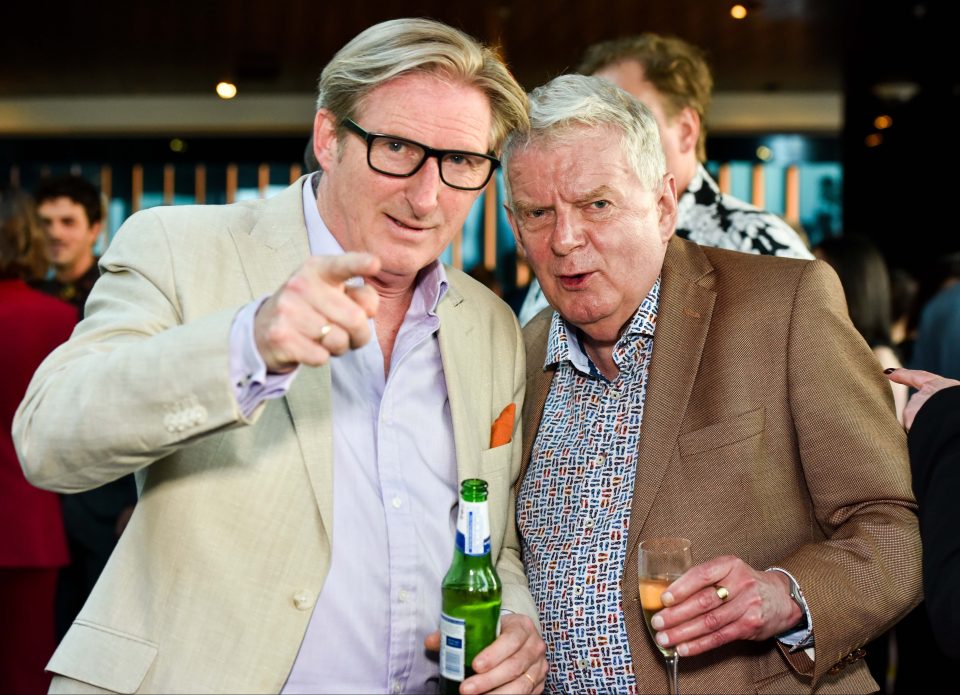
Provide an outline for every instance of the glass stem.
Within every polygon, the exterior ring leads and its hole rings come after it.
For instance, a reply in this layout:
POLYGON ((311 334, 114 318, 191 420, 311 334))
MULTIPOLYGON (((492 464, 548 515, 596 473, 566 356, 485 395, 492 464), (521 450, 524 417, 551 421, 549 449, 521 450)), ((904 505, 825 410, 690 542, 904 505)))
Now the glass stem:
POLYGON ((673 656, 664 656, 668 678, 668 689, 669 695, 679 695, 678 678, 678 662, 679 658, 675 653, 673 656))

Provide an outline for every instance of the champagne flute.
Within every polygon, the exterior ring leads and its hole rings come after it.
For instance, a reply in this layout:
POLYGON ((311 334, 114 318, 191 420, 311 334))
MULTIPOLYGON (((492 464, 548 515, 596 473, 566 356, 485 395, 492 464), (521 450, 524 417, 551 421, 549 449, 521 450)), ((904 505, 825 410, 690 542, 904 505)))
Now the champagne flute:
POLYGON ((690 540, 676 537, 646 539, 639 544, 638 572, 640 600, 647 628, 657 647, 664 657, 668 675, 670 695, 679 695, 678 684, 678 656, 675 647, 664 647, 657 643, 655 637, 656 632, 652 627, 650 622, 654 614, 665 608, 660 597, 670 584, 682 575, 692 564, 690 540))

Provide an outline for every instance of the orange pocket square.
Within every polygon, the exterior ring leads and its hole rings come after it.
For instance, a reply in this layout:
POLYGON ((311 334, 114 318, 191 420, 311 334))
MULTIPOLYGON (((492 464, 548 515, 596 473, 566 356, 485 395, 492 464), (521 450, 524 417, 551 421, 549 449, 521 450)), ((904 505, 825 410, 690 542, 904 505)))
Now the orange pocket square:
POLYGON ((491 427, 490 448, 495 448, 510 443, 512 436, 516 407, 515 403, 510 402, 504 409, 494 422, 491 427))

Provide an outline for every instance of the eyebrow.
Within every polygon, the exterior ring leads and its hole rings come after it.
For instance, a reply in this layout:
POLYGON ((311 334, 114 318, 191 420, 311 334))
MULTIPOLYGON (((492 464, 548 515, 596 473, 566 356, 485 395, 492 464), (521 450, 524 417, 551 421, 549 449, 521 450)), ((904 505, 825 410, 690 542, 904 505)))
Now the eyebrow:
POLYGON ((602 185, 581 195, 575 200, 575 203, 582 203, 601 198, 608 197, 613 190, 606 185, 602 185))

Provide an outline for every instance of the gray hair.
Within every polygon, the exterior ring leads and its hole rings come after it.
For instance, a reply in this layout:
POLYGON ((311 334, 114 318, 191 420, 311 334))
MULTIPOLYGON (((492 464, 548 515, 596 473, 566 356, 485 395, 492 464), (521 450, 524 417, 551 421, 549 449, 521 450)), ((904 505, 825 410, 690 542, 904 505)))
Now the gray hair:
POLYGON ((619 133, 622 149, 642 185, 650 190, 657 190, 667 170, 657 124, 650 110, 625 91, 600 78, 582 75, 569 74, 559 76, 530 93, 530 127, 510 132, 504 147, 502 158, 507 195, 507 204, 512 207, 512 195, 509 180, 510 159, 531 145, 541 146, 570 143, 580 137, 584 128, 605 128, 619 133))
POLYGON ((363 98, 377 87, 401 75, 419 72, 439 75, 477 88, 489 98, 492 112, 490 143, 492 151, 497 151, 509 131, 528 126, 526 94, 501 60, 494 52, 463 32, 434 20, 407 18, 382 22, 363 31, 338 51, 323 70, 318 83, 317 109, 327 108, 340 124, 345 118, 354 118, 363 98))

